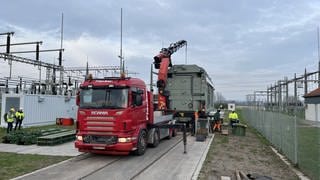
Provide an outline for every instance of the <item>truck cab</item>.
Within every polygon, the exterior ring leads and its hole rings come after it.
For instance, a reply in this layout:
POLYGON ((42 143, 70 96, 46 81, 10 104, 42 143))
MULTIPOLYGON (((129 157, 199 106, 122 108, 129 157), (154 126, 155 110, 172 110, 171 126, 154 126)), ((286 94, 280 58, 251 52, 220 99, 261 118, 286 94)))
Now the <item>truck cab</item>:
POLYGON ((81 84, 79 92, 77 96, 78 111, 77 116, 77 138, 75 142, 75 147, 81 152, 88 152, 106 154, 127 154, 131 151, 138 151, 138 153, 144 153, 146 146, 146 135, 147 124, 152 122, 152 116, 150 113, 152 106, 149 104, 151 100, 145 84, 142 80, 135 78, 107 78, 103 79, 90 79, 81 84))

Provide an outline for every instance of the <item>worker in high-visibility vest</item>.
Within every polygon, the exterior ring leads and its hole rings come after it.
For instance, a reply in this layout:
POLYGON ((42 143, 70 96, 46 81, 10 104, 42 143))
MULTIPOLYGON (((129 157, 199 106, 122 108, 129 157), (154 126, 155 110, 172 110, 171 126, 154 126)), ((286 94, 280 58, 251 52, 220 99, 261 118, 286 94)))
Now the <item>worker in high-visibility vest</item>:
POLYGON ((194 113, 194 119, 191 120, 191 135, 193 136, 195 134, 196 128, 195 127, 197 122, 199 118, 199 112, 197 109, 194 113))
POLYGON ((239 123, 239 121, 237 113, 234 111, 232 111, 229 115, 229 119, 231 127, 233 127, 235 123, 239 123))
POLYGON ((6 121, 8 125, 7 126, 7 133, 11 132, 13 127, 13 123, 15 118, 15 109, 13 108, 11 108, 9 112, 8 111, 6 121))
POLYGON ((218 109, 216 113, 215 113, 213 117, 214 117, 214 123, 211 125, 213 125, 212 132, 216 131, 214 130, 221 131, 221 122, 220 113, 220 109, 218 109))
POLYGON ((24 113, 22 108, 20 108, 15 114, 16 122, 14 130, 18 129, 17 128, 18 126, 19 131, 21 129, 21 125, 24 118, 24 113))

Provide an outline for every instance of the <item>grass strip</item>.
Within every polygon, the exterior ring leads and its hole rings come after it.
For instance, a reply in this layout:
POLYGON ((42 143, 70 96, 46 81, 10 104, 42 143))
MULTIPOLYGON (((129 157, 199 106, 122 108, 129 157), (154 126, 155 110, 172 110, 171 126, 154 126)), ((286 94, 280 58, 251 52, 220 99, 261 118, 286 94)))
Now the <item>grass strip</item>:
POLYGON ((25 154, 20 154, 12 153, 0 152, 0 171, 1 177, 0 175, 0 180, 10 179, 24 174, 29 173, 34 171, 48 166, 65 160, 70 158, 72 157, 64 156, 49 156, 45 155, 25 154))

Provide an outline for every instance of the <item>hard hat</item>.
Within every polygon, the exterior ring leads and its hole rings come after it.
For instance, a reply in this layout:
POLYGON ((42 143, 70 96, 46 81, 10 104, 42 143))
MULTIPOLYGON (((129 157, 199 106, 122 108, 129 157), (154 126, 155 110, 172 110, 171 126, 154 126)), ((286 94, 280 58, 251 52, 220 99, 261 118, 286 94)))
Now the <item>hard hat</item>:
POLYGON ((24 109, 21 107, 18 109, 22 111, 24 109))
POLYGON ((15 109, 13 108, 11 108, 10 111, 15 111, 15 109))

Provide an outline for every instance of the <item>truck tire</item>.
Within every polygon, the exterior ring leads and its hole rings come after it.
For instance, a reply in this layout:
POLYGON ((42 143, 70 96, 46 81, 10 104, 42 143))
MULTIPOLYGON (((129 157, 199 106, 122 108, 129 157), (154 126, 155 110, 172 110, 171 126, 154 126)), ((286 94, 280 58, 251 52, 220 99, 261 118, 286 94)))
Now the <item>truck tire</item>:
POLYGON ((147 146, 147 134, 145 130, 141 130, 139 134, 137 145, 137 150, 134 151, 135 156, 136 155, 140 155, 139 156, 144 154, 146 150, 147 146))
POLYGON ((159 133, 158 132, 160 131, 155 130, 157 131, 154 131, 153 139, 153 143, 150 145, 153 147, 157 147, 159 145, 160 141, 159 133))

